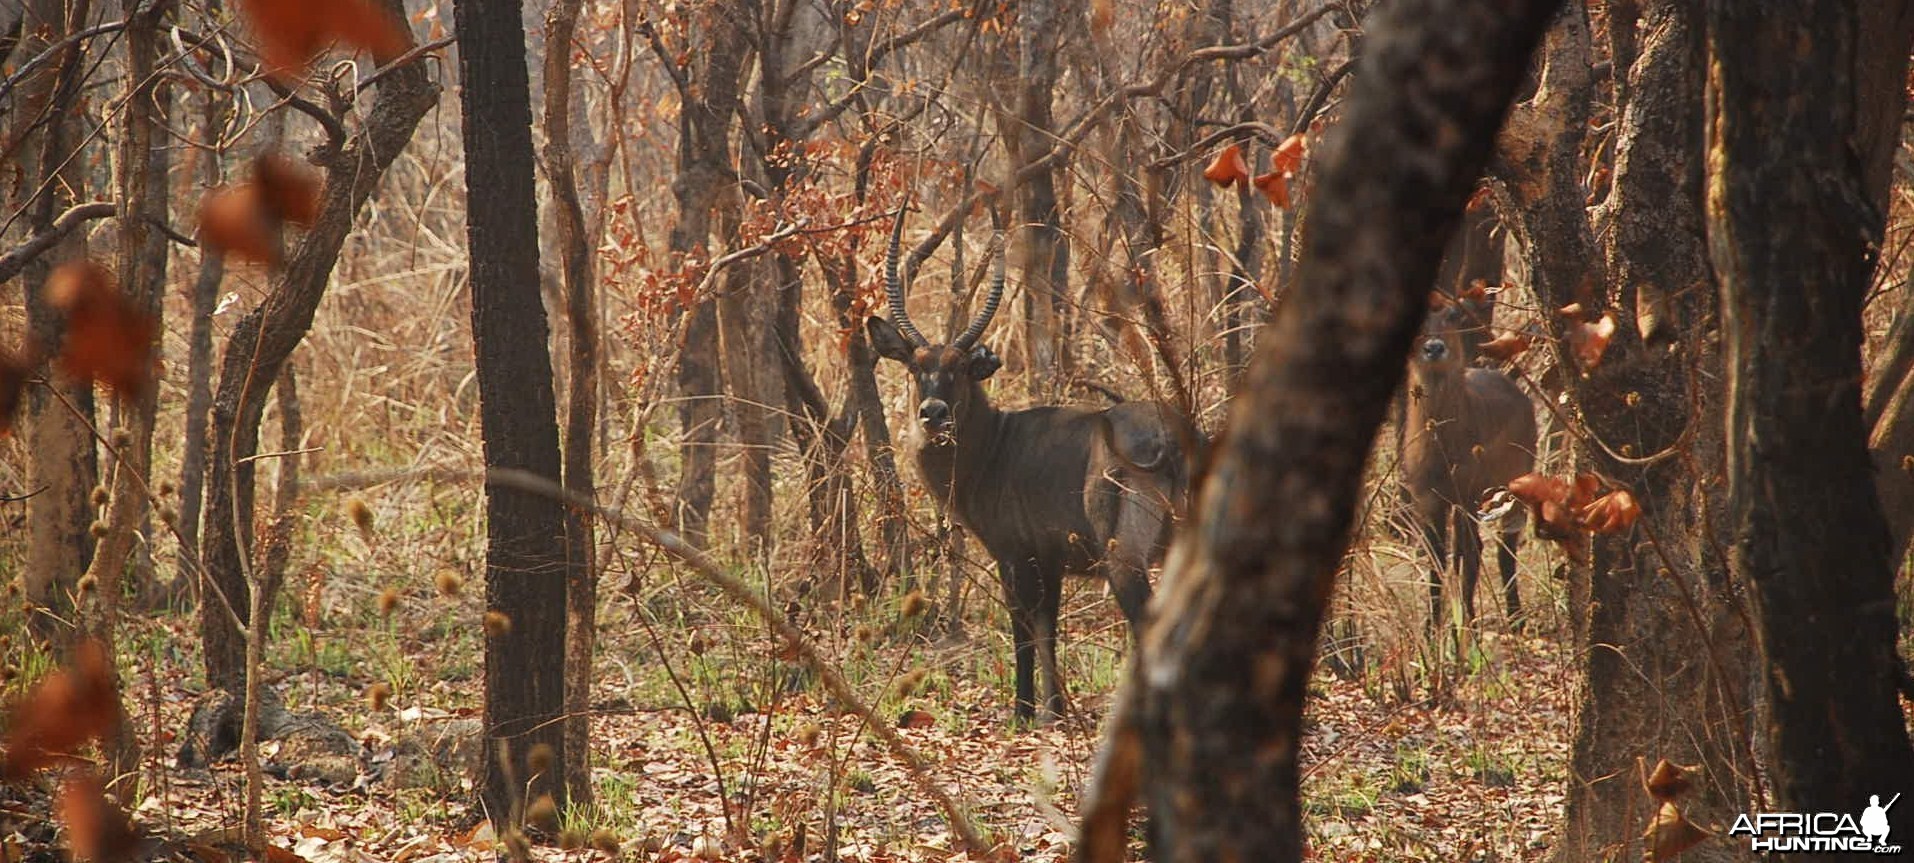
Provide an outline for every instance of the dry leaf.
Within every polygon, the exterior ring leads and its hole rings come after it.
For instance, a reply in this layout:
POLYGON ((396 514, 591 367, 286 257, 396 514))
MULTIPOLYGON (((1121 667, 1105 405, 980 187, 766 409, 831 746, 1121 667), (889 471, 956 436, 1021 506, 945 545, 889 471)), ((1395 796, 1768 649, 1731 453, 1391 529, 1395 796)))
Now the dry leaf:
POLYGON ((1225 188, 1239 182, 1247 181, 1251 177, 1239 144, 1229 144, 1219 151, 1202 175, 1212 183, 1225 188))
POLYGON ((103 737, 115 727, 120 713, 111 664, 103 646, 93 639, 78 644, 71 667, 52 673, 10 710, 4 764, 0 766, 0 779, 14 780, 65 757, 87 741, 103 737))
POLYGON ((303 75, 308 64, 335 41, 370 50, 376 61, 385 63, 405 51, 406 38, 398 29, 398 25, 367 0, 331 0, 322 4, 305 0, 242 0, 241 4, 256 36, 269 73, 283 81, 292 82, 303 75))
POLYGON ((1287 175, 1272 171, 1272 172, 1256 176, 1252 181, 1252 185, 1261 192, 1276 207, 1287 209, 1290 205, 1287 175))
POLYGON ((1688 821, 1673 802, 1663 802, 1644 835, 1647 846, 1647 860, 1660 861, 1670 859, 1709 838, 1712 834, 1688 821))
POLYGON ((317 218, 319 207, 319 182, 315 174, 284 155, 270 153, 253 160, 253 182, 258 186, 261 204, 283 221, 310 227, 317 218))
POLYGON ((31 369, 28 360, 0 348, 0 439, 10 434, 14 415, 18 409, 31 369))
POLYGON ((1596 533, 1610 534, 1624 532, 1634 525, 1641 515, 1641 507, 1628 491, 1617 490, 1599 498, 1582 509, 1581 520, 1585 528, 1596 533))
POLYGON ((1293 134, 1286 139, 1272 152, 1272 173, 1290 176, 1300 170, 1302 160, 1308 150, 1305 136, 1301 134, 1293 134))
POLYGON ((1498 361, 1506 361, 1511 360, 1531 347, 1532 341, 1528 335, 1519 333, 1506 333, 1482 344, 1478 350, 1479 355, 1498 361))
POLYGON ((1646 790, 1657 802, 1668 803, 1688 791, 1692 784, 1685 769, 1662 758, 1646 781, 1646 790))
POLYGON ((267 211, 259 187, 251 182, 213 188, 203 199, 200 209, 199 237, 204 245, 248 261, 272 265, 277 264, 280 254, 277 226, 266 216, 267 211))
POLYGON ((897 724, 899 728, 912 729, 928 728, 934 726, 936 721, 932 714, 923 710, 910 710, 901 715, 897 724))
POLYGON ((58 356, 62 367, 77 377, 99 381, 126 395, 138 397, 150 387, 154 369, 153 346, 155 326, 151 317, 123 298, 115 287, 113 273, 90 261, 80 260, 59 266, 48 278, 46 289, 48 302, 67 316, 67 331, 58 356))
POLYGON ((57 804, 60 819, 65 823, 70 854, 75 861, 109 861, 130 859, 138 844, 138 832, 124 811, 107 799, 99 779, 90 773, 79 773, 66 778, 57 804))
POLYGON ((1580 365, 1586 370, 1592 370, 1598 367, 1607 348, 1616 330, 1617 325, 1614 316, 1605 313, 1595 321, 1578 324, 1569 328, 1568 335, 1573 352, 1580 365))

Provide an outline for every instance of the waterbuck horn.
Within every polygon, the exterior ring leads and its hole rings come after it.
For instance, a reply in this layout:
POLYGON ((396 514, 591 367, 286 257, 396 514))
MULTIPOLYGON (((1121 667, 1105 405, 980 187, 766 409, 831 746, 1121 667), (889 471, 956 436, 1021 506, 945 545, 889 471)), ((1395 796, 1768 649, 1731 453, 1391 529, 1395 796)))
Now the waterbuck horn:
POLYGON ((901 240, 907 208, 900 208, 892 233, 886 263, 886 286, 892 322, 903 335, 918 347, 925 347, 930 343, 914 326, 907 314, 904 291, 898 272, 901 240))
POLYGON ((994 240, 997 250, 993 280, 983 308, 969 326, 952 345, 959 350, 969 350, 981 336, 995 315, 1005 288, 1005 266, 1006 248, 1003 231, 999 228, 995 235, 994 240))

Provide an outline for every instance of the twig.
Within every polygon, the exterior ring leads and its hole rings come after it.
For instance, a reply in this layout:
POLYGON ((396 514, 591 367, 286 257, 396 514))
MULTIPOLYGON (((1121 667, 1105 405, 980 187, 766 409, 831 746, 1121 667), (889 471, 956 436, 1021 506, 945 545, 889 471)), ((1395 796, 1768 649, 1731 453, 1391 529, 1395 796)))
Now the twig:
POLYGON ((18 246, 0 256, 0 283, 10 280, 40 255, 58 243, 77 226, 86 221, 113 216, 117 206, 111 202, 92 202, 73 206, 60 214, 48 228, 33 236, 18 246))

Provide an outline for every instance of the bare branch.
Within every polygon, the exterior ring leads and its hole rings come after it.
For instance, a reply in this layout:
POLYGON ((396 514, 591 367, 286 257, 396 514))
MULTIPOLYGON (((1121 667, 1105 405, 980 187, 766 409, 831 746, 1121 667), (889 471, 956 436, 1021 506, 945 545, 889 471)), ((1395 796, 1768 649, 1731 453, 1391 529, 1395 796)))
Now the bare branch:
POLYGON ((0 282, 4 282, 14 277, 28 264, 57 243, 75 228, 84 222, 114 215, 117 208, 113 202, 92 202, 73 206, 59 215, 47 229, 35 235, 13 249, 0 256, 0 282))

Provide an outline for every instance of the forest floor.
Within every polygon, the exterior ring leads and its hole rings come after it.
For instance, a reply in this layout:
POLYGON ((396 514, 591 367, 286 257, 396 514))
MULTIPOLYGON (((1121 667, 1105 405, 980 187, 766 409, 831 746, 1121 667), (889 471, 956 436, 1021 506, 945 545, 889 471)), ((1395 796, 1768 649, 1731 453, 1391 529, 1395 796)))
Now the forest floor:
MULTIPOLYGON (((606 593, 592 727, 594 805, 565 814, 561 825, 574 841, 619 846, 622 859, 915 861, 953 859, 954 837, 939 810, 892 757, 791 664, 776 659, 762 626, 676 575, 606 593)), ((1558 637, 1509 635, 1487 628, 1434 674, 1410 651, 1334 649, 1313 683, 1304 761, 1310 858, 1327 861, 1519 861, 1541 859, 1562 800, 1575 673, 1558 637)), ((267 676, 290 712, 313 711, 343 727, 360 745, 344 767, 301 769, 287 743, 267 742, 261 752, 271 774, 263 804, 274 842, 301 860, 415 863, 493 859, 497 840, 473 805, 472 779, 458 766, 470 757, 482 677, 476 587, 451 597, 422 584, 386 597, 392 612, 380 615, 381 589, 329 580, 314 570, 294 579, 275 622, 267 676)), ((806 619, 807 628, 855 685, 924 757, 997 846, 995 860, 1067 860, 1077 805, 1128 639, 1120 617, 1095 584, 1074 583, 1067 594, 1064 658, 1073 714, 1046 727, 1010 727, 1008 650, 987 590, 977 584, 965 635, 899 615, 897 601, 832 610, 806 619)), ((202 686, 192 615, 160 614, 129 622, 120 646, 126 703, 148 761, 131 809, 172 858, 226 863, 219 846, 242 817, 244 773, 230 756, 207 770, 180 769, 172 758, 202 686)), ((42 791, 0 805, 0 860, 34 859, 61 843, 42 791)), ((611 859, 597 850, 537 847, 538 860, 611 859)))

